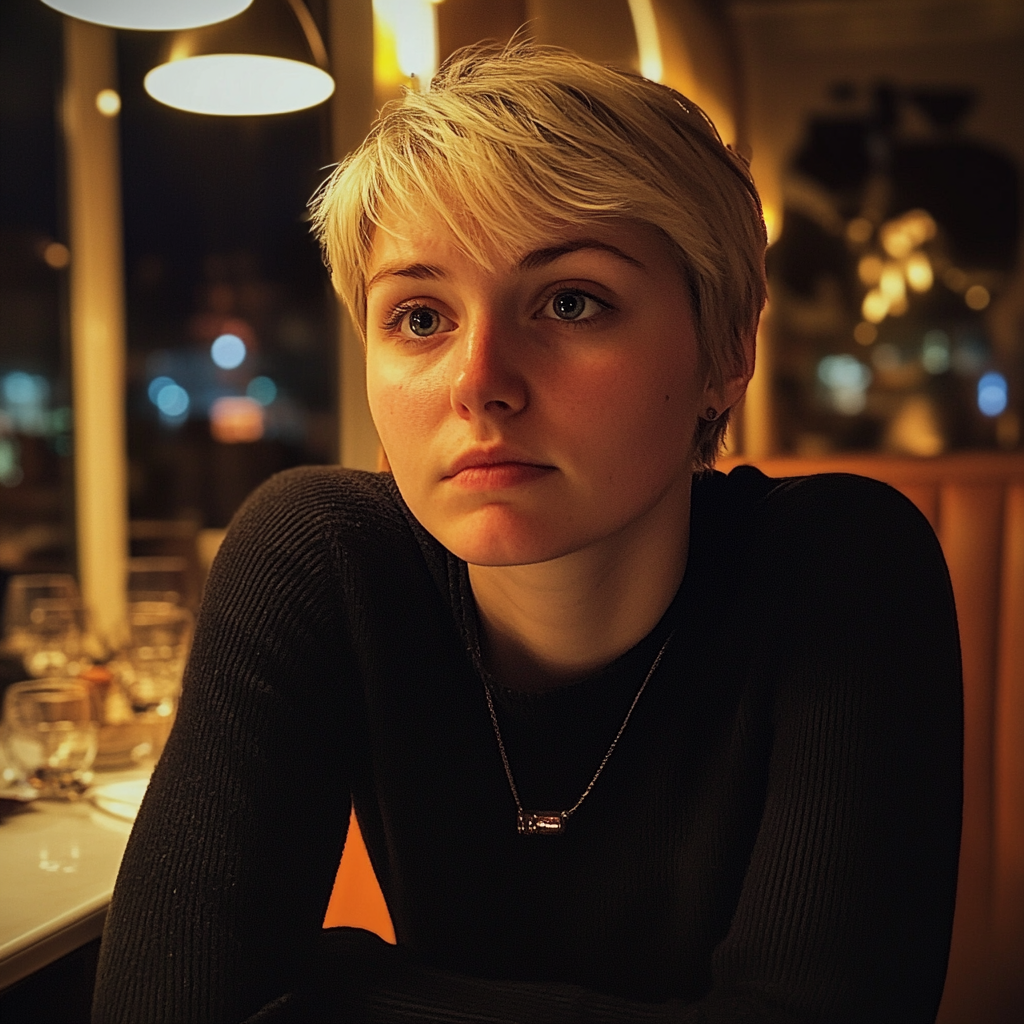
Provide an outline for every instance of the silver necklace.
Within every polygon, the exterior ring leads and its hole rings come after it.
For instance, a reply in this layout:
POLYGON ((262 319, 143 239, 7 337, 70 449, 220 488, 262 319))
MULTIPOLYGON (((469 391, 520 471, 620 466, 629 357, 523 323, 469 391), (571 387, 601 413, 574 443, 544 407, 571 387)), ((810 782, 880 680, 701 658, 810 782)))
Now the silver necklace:
POLYGON ((675 633, 673 629, 658 652, 631 704, 623 721, 593 776, 577 801, 567 810, 550 812, 535 812, 525 810, 520 799, 501 734, 489 686, 484 682, 485 695, 496 740, 504 769, 517 809, 517 828, 519 833, 525 835, 550 835, 562 833, 568 818, 576 812, 590 793, 613 753, 646 687, 656 671, 669 644, 675 633))

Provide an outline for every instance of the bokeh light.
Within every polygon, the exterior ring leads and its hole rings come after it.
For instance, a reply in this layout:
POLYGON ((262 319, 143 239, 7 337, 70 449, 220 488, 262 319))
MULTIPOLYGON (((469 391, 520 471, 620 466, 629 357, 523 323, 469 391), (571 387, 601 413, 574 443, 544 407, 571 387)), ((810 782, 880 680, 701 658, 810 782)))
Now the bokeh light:
POLYGON ((160 412, 169 418, 175 419, 184 416, 188 411, 190 400, 188 393, 185 389, 173 382, 162 386, 156 396, 156 404, 160 412))
POLYGON ((247 354, 244 341, 235 334, 224 334, 217 337, 211 346, 211 357, 216 365, 223 369, 234 369, 241 365, 247 354))
POLYGON ((1007 406, 1008 400, 1008 388, 1006 379, 1002 374, 993 371, 985 374, 979 379, 977 391, 977 402, 979 410, 987 417, 995 417, 1003 413, 1007 406))
POLYGON ((246 394, 263 406, 267 406, 273 403, 277 396, 278 388, 273 380, 265 376, 258 376, 249 382, 246 388, 246 394))

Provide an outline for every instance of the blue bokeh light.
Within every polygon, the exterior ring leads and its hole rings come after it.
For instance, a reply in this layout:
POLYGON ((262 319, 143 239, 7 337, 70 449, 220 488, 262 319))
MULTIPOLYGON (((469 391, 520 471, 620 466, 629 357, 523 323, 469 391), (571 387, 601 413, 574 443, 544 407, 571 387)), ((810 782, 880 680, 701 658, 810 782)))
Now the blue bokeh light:
POLYGON ((224 334, 217 337, 211 346, 211 357, 216 365, 222 369, 234 369, 241 365, 246 357, 247 351, 244 341, 235 334, 224 334))
POLYGON ((154 405, 158 405, 158 396, 163 388, 167 386, 177 384, 174 380, 167 376, 158 376, 149 382, 147 393, 150 400, 154 405))
POLYGON ((987 417, 994 417, 999 415, 1006 409, 1008 401, 1008 388, 1006 378, 996 372, 988 372, 979 379, 977 391, 977 402, 979 410, 987 417))
POLYGON ((265 376, 258 376, 249 382, 246 388, 246 394, 263 406, 269 406, 277 396, 278 388, 273 380, 265 376))
POLYGON ((170 418, 178 418, 184 416, 188 411, 190 400, 188 393, 185 389, 172 382, 161 387, 156 397, 156 404, 161 413, 170 418))

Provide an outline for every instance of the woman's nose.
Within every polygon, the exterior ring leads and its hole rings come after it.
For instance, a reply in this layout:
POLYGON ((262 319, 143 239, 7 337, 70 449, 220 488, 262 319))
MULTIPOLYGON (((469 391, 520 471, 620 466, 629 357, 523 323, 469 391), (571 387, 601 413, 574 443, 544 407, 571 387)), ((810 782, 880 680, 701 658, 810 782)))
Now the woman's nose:
POLYGON ((521 411, 528 403, 528 390, 523 368, 519 363, 522 354, 521 347, 516 344, 515 332, 499 326, 490 321, 471 326, 454 353, 451 382, 451 404, 457 414, 465 419, 481 416, 511 416, 521 411))

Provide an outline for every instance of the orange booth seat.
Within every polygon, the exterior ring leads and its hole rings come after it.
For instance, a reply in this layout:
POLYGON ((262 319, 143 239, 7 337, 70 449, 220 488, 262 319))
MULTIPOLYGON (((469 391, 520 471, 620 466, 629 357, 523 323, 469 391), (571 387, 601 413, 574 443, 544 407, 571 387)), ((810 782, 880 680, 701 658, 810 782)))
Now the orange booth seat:
MULTIPOLYGON (((964 825, 952 951, 939 1024, 1000 1024, 1024 1018, 1024 454, 975 453, 924 460, 870 455, 807 459, 781 458, 757 460, 755 464, 771 477, 827 472, 849 472, 888 482, 914 502, 936 530, 948 564, 956 600, 962 647, 965 699, 964 825)), ((395 942, 391 920, 353 815, 324 926, 347 925, 369 929, 391 942, 395 942)), ((726 459, 719 466, 726 471, 746 460, 726 459)))

